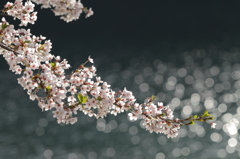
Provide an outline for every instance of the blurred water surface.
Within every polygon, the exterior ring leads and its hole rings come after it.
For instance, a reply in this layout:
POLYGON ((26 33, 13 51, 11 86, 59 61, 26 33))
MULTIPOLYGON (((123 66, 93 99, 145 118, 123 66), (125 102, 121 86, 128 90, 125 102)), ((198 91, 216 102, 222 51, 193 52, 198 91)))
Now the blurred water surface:
POLYGON ((172 55, 171 61, 163 61, 160 59, 147 59, 143 60, 142 57, 129 59, 128 63, 119 61, 113 63, 111 59, 103 58, 96 59, 96 64, 99 68, 97 74, 110 84, 114 90, 124 89, 125 86, 134 93, 139 102, 143 102, 145 98, 153 94, 156 95, 158 101, 162 101, 165 105, 169 105, 174 111, 175 117, 184 118, 188 117, 193 114, 201 113, 207 108, 215 118, 213 122, 217 123, 216 129, 210 129, 209 125, 205 123, 200 123, 187 127, 182 127, 177 138, 169 139, 163 134, 150 133, 141 128, 142 126, 140 121, 132 122, 128 121, 126 113, 116 116, 109 115, 106 119, 98 119, 90 118, 81 113, 78 114, 78 122, 73 125, 59 125, 52 116, 52 112, 42 112, 35 102, 30 101, 24 90, 17 84, 16 75, 6 70, 1 70, 0 77, 0 158, 33 159, 49 158, 58 159, 77 159, 118 158, 135 159, 154 158, 159 159, 184 158, 182 159, 197 157, 200 158, 238 158, 240 155, 240 146, 239 142, 240 138, 238 134, 240 115, 240 55, 239 48, 234 47, 227 51, 215 49, 214 50, 194 49, 188 52, 183 52, 177 55, 172 55), (110 63, 106 67, 103 63, 110 63))

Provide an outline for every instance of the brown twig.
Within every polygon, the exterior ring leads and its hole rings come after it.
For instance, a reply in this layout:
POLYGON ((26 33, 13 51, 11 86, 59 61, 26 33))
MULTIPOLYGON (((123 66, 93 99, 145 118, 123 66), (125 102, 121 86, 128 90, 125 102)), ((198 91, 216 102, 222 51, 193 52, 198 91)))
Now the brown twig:
POLYGON ((2 43, 0 43, 0 47, 7 50, 7 51, 11 51, 12 52, 17 56, 19 54, 21 54, 11 49, 2 43))
POLYGON ((10 15, 2 13, 0 13, 0 15, 5 16, 10 16, 10 15))

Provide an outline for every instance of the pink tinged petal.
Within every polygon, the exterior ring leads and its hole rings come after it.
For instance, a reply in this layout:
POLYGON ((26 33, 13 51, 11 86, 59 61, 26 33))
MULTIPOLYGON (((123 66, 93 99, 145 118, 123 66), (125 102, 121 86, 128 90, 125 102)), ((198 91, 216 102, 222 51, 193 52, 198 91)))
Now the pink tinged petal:
POLYGON ((88 60, 89 62, 94 63, 93 59, 92 58, 91 59, 89 55, 88 60))
POLYGON ((211 128, 215 128, 216 124, 217 123, 210 123, 211 127, 211 128))

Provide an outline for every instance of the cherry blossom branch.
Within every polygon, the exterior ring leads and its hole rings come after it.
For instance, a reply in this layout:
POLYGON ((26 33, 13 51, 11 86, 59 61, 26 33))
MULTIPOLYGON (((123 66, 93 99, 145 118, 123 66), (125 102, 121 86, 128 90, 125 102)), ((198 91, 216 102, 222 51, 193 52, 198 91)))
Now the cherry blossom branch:
POLYGON ((84 7, 80 0, 43 0, 30 0, 32 1, 36 3, 36 4, 40 4, 42 8, 51 8, 52 10, 56 16, 60 16, 60 19, 62 19, 67 22, 71 22, 71 21, 79 19, 80 16, 83 11, 86 15, 85 17, 87 18, 94 14, 91 8, 87 9, 87 7, 84 7))
MULTIPOLYGON (((18 82, 28 94, 31 100, 38 100, 38 106, 44 111, 53 110, 53 117, 56 118, 58 123, 73 124, 77 122, 77 118, 72 116, 77 115, 77 111, 81 111, 90 117, 103 118, 110 114, 116 115, 123 112, 128 111, 128 115, 130 120, 142 119, 146 129, 151 132, 162 133, 166 134, 169 137, 176 137, 178 134, 178 129, 183 125, 192 125, 196 121, 208 122, 214 118, 206 110, 202 116, 195 115, 185 119, 174 119, 173 113, 169 106, 165 106, 161 103, 154 104, 154 96, 148 99, 142 104, 137 103, 135 98, 132 93, 125 88, 123 91, 116 92, 111 89, 109 85, 96 75, 96 69, 93 65, 87 68, 87 63, 93 63, 93 59, 89 57, 87 61, 81 65, 69 75, 65 75, 65 70, 71 68, 66 59, 61 60, 60 56, 55 56, 50 53, 53 44, 43 36, 38 37, 30 33, 30 30, 21 29, 15 30, 13 25, 10 25, 3 17, 0 26, 0 52, 9 64, 11 70, 17 74, 22 75, 18 80, 18 82), (44 92, 44 96, 41 96, 42 92, 44 92)), ((15 3, 8 3, 5 5, 6 13, 21 20, 21 24, 27 24, 32 22, 31 19, 22 18, 22 14, 27 17, 25 14, 30 13, 34 10, 34 5, 29 1, 23 6, 21 0, 16 0, 15 3), (13 12, 17 9, 17 13, 13 12), (27 9, 29 12, 25 13, 27 9)), ((69 1, 61 1, 60 5, 65 5, 69 1)), ((213 128, 216 123, 210 123, 213 128)))

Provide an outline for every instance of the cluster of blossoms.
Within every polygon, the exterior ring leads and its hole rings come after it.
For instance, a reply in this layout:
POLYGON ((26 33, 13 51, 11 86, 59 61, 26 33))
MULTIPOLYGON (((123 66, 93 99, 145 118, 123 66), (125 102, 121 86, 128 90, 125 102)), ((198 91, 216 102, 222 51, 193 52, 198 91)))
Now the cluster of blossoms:
MULTIPOLYGON (((125 88, 124 91, 114 92, 107 83, 101 80, 101 78, 96 75, 96 69, 93 65, 89 67, 84 66, 88 63, 93 63, 93 59, 89 57, 87 61, 81 65, 69 75, 65 75, 65 70, 71 68, 66 59, 62 60, 59 56, 55 56, 50 53, 53 44, 43 36, 38 37, 31 34, 29 30, 21 29, 15 30, 13 25, 10 25, 3 17, 0 26, 0 52, 9 64, 11 70, 17 74, 22 75, 18 80, 18 82, 27 92, 31 100, 38 100, 38 106, 44 111, 52 110, 54 116, 57 120, 58 123, 73 124, 78 120, 73 115, 77 114, 77 111, 81 111, 86 115, 91 117, 102 118, 107 116, 107 114, 112 114, 116 115, 125 111, 129 111, 128 115, 130 120, 143 119, 143 123, 149 132, 163 133, 170 137, 176 137, 181 125, 190 125, 194 124, 194 121, 207 121, 214 118, 206 111, 201 117, 195 116, 183 120, 177 119, 173 119, 173 111, 167 106, 163 106, 163 103, 154 104, 154 97, 148 99, 142 104, 137 103, 135 98, 132 93, 125 88)), ((6 13, 12 13, 11 10, 15 7, 5 7, 9 9, 6 13)), ((212 127, 215 127, 215 123, 211 123, 212 127)), ((24 6, 21 12, 26 9, 24 6)), ((7 5, 12 5, 8 1, 7 5)), ((13 6, 20 0, 17 0, 13 6)))
POLYGON ((74 0, 31 0, 37 4, 41 4, 42 6, 42 8, 53 8, 52 10, 55 14, 57 16, 61 16, 60 18, 67 22, 71 22, 71 21, 79 19, 80 16, 83 11, 86 15, 86 18, 91 17, 89 16, 93 15, 93 12, 91 8, 88 9, 85 7, 83 5, 80 1, 74 0))
POLYGON ((15 18, 19 19, 21 22, 20 26, 25 26, 29 23, 34 24, 37 19, 37 12, 32 12, 34 11, 34 7, 35 5, 30 1, 25 2, 25 5, 23 5, 22 0, 16 0, 14 3, 8 2, 7 3, 2 11, 3 12, 7 13, 9 15, 14 17, 15 18))
POLYGON ((41 4, 43 9, 44 8, 52 8, 52 10, 55 14, 56 16, 60 16, 60 18, 67 22, 71 22, 71 21, 79 19, 80 15, 84 12, 86 14, 86 18, 90 17, 94 13, 91 8, 87 9, 87 7, 84 7, 82 3, 80 1, 72 0, 35 0, 27 1, 23 6, 22 0, 16 0, 14 3, 8 2, 7 3, 2 11, 3 12, 8 14, 9 15, 21 20, 21 22, 20 26, 25 26, 29 23, 34 24, 37 19, 37 12, 33 12, 34 10, 34 6, 35 6, 31 1, 35 2, 37 4, 41 4))

